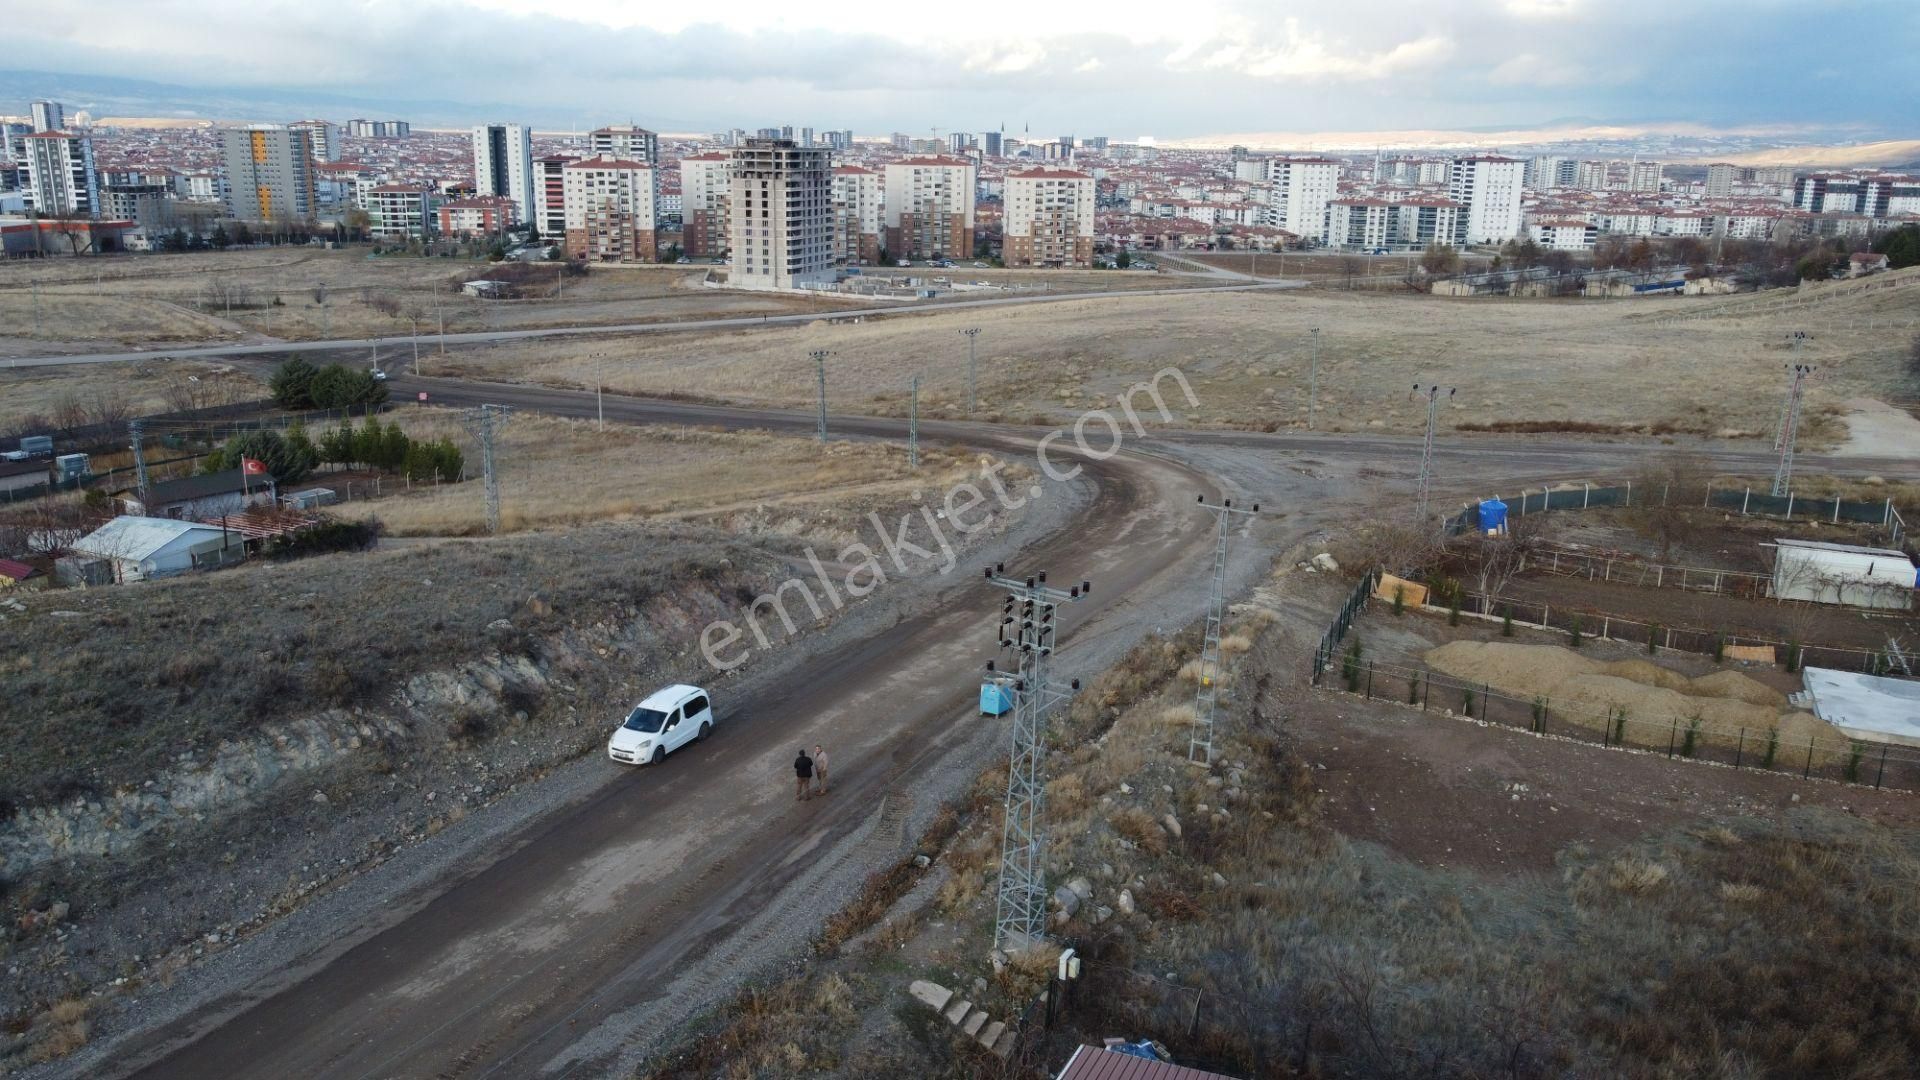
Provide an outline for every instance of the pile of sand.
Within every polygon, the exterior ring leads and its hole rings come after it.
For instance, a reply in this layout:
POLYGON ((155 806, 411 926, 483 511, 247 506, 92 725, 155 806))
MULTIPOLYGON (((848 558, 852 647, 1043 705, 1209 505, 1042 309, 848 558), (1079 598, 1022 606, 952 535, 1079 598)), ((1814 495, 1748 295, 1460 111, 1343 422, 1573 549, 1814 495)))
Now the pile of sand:
POLYGON ((1641 658, 1602 663, 1563 647, 1459 640, 1428 651, 1424 660, 1438 672, 1520 699, 1547 698, 1560 720, 1598 729, 1616 712, 1625 711, 1628 742, 1663 746, 1677 724, 1682 731, 1698 721, 1697 741, 1712 745, 1742 746, 1760 755, 1772 732, 1777 732, 1780 761, 1804 762, 1811 739, 1816 766, 1846 754, 1850 741, 1836 729, 1807 712, 1788 712, 1785 696, 1740 672, 1723 670, 1696 679, 1641 658))

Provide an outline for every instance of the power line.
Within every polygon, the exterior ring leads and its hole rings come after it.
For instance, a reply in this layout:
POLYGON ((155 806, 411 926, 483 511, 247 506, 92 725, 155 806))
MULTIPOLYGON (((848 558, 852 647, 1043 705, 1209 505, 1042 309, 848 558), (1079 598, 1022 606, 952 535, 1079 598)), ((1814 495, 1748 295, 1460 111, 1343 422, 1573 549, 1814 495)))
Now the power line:
MULTIPOLYGON (((985 570, 985 580, 1007 592, 997 630, 999 648, 1013 651, 1014 672, 990 677, 1000 693, 1012 696, 1013 713, 999 889, 996 908, 995 949, 1003 953, 1018 951, 1039 943, 1044 936, 1047 896, 1041 862, 1044 845, 1040 816, 1044 790, 1045 718, 1052 707, 1079 689, 1078 679, 1065 686, 1048 682, 1047 671, 1055 645, 1055 609, 1060 603, 1076 602, 1090 593, 1090 581, 1063 590, 1047 586, 1045 571, 1024 579, 1005 577, 1003 564, 985 570)), ((995 671, 995 661, 988 661, 987 671, 995 671)))
POLYGON ((1236 515, 1254 516, 1260 508, 1256 502, 1250 510, 1234 508, 1230 499, 1219 506, 1208 505, 1203 494, 1197 500, 1203 509, 1217 517, 1216 541, 1210 578, 1210 599, 1197 675, 1194 727, 1189 749, 1189 763, 1210 767, 1212 762, 1213 736, 1221 669, 1220 641, 1225 611, 1225 584, 1231 520, 1236 515))
POLYGON ((467 410, 461 420, 480 442, 487 508, 487 526, 490 534, 498 535, 501 528, 500 501, 495 452, 495 436, 513 410, 511 405, 483 404, 479 408, 467 410))

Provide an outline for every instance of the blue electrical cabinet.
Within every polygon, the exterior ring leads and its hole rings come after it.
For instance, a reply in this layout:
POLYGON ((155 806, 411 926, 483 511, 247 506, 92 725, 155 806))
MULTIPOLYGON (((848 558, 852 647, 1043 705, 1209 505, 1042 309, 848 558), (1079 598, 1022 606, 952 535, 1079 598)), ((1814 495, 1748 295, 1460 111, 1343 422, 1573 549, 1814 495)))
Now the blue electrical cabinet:
POLYGON ((1495 533, 1504 531, 1506 524, 1508 506, 1497 498, 1482 501, 1479 505, 1478 510, 1479 525, 1482 531, 1488 533, 1495 533))
POLYGON ((986 715, 999 716, 1011 710, 1014 705, 1010 688, 1007 684, 998 680, 988 680, 982 683, 980 694, 980 712, 986 715))

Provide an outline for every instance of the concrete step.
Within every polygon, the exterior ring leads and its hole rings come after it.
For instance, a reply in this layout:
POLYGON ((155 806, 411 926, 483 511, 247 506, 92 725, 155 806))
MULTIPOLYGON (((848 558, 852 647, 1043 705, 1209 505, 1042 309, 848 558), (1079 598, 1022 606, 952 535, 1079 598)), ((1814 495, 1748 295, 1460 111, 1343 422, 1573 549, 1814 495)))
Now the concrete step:
POLYGON ((954 991, 939 984, 925 980, 915 980, 910 987, 910 995, 937 1011, 944 1010, 954 996, 954 991))
POLYGON ((969 1037, 975 1037, 986 1023, 990 1015, 983 1009, 976 1008, 960 1026, 963 1033, 969 1037))
POLYGON ((1004 1060, 1010 1056, 1017 1040, 1016 1030, 1010 1027, 1004 1030, 990 1049, 997 1056, 1004 1060))
POLYGON ((1003 1022, 993 1021, 977 1036, 977 1040, 982 1046, 992 1050, 1005 1032, 1006 1026, 1003 1022))
POLYGON ((972 1002, 962 999, 954 1003, 946 1010, 945 1015, 949 1022, 956 1025, 960 1024, 972 1009, 972 1002))

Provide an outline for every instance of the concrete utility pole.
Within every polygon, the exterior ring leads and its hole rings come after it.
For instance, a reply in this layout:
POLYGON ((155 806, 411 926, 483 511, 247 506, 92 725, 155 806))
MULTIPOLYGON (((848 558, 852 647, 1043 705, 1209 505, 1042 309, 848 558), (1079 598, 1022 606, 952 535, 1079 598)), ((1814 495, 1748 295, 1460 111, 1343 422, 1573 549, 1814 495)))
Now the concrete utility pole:
POLYGON ((1317 408, 1317 366, 1320 337, 1320 329, 1316 327, 1310 329, 1309 411, 1307 426, 1310 431, 1315 429, 1315 416, 1317 408))
POLYGON ((966 328, 958 332, 967 337, 968 345, 967 394, 967 414, 970 419, 974 414, 976 406, 977 372, 975 345, 975 339, 980 331, 976 328, 966 328))
POLYGON ((36 278, 32 283, 33 312, 34 326, 33 336, 38 339, 42 334, 41 310, 40 301, 40 283, 36 278))
POLYGON ((501 526, 499 488, 495 454, 495 436, 513 410, 510 405, 484 404, 464 413, 462 418, 465 425, 480 442, 487 509, 487 526, 490 534, 498 536, 501 526))
POLYGON ((911 378, 910 397, 909 440, 909 458, 910 468, 915 470, 919 469, 919 456, 917 430, 917 397, 920 380, 920 376, 916 374, 911 378))
POLYGON ((1205 625, 1196 689, 1194 732, 1190 741, 1188 762, 1210 768, 1220 672, 1220 640, 1225 611, 1225 580, 1231 521, 1235 515, 1254 516, 1260 508, 1256 502, 1250 510, 1234 508, 1230 498, 1219 506, 1207 505, 1203 494, 1197 498, 1200 506, 1217 517, 1216 541, 1213 558, 1209 609, 1205 625))
MULTIPOLYGON (((1044 936, 1047 895, 1041 858, 1044 848, 1041 815, 1044 781, 1041 767, 1045 752, 1045 718, 1048 711, 1080 688, 1077 678, 1065 687, 1047 682, 1047 670, 1055 645, 1055 608, 1062 603, 1078 601, 1091 591, 1087 581, 1064 591, 1045 585, 1045 572, 1023 579, 1004 577, 1004 564, 985 570, 986 581, 1007 592, 998 629, 999 648, 1013 651, 1013 672, 990 678, 1013 699, 1013 718, 999 890, 996 910, 995 949, 1006 954, 1038 944, 1044 936)), ((993 673, 996 664, 989 660, 987 670, 993 673)))
POLYGON ((136 485, 143 502, 148 494, 149 488, 149 478, 143 450, 143 440, 144 422, 140 419, 133 419, 128 422, 131 444, 136 470, 136 485))
POLYGON ((1780 440, 1780 456, 1771 491, 1773 496, 1786 496, 1790 490, 1797 435, 1797 424, 1804 396, 1804 384, 1816 369, 1811 365, 1795 363, 1788 366, 1790 377, 1786 415, 1780 440))
POLYGON ((809 356, 816 362, 818 401, 817 440, 823 444, 828 438, 826 385, 824 360, 832 354, 830 350, 818 349, 809 352, 809 356))
MULTIPOLYGON (((1436 385, 1423 389, 1417 382, 1413 388, 1413 397, 1425 394, 1427 401, 1427 413, 1425 435, 1418 482, 1418 520, 1423 528, 1426 522, 1432 474, 1432 466, 1437 410, 1442 388, 1436 385)), ((1445 388, 1446 397, 1450 399, 1456 392, 1455 388, 1445 388)))

